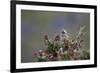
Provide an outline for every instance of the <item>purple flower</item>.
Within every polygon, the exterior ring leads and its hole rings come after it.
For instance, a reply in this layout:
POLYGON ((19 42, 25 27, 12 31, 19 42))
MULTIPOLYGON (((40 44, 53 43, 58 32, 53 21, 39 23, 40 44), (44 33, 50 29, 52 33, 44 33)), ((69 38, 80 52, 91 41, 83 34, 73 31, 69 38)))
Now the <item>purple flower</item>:
POLYGON ((45 41, 46 40, 48 40, 48 35, 46 33, 44 36, 45 41))
POLYGON ((60 40, 60 36, 58 35, 55 36, 55 41, 59 41, 60 40))

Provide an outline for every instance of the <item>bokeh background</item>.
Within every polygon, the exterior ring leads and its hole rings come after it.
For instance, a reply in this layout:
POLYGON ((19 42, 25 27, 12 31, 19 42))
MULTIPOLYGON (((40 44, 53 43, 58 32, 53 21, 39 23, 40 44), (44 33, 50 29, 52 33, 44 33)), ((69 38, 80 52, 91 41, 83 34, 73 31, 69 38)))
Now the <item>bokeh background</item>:
POLYGON ((81 26, 86 26, 84 32, 86 32, 85 36, 84 37, 84 49, 89 50, 90 48, 90 14, 88 13, 71 12, 64 12, 48 11, 44 11, 28 10, 21 10, 21 61, 22 63, 33 62, 35 58, 36 57, 32 54, 35 52, 36 52, 41 49, 45 49, 43 38, 44 33, 45 34, 48 34, 50 38, 53 38, 55 34, 59 34, 60 33, 62 29, 66 29, 69 34, 70 32, 70 36, 74 38, 78 33, 81 26))

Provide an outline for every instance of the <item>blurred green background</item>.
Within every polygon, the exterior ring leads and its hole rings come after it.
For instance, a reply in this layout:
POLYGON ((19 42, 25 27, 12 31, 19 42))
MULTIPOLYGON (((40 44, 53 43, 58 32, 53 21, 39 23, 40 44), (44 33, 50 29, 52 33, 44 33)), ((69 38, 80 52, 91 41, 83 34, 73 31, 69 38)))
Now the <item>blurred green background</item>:
POLYGON ((85 36, 84 37, 84 48, 87 50, 91 49, 90 48, 90 15, 89 13, 85 13, 71 12, 64 12, 48 11, 44 11, 28 10, 21 10, 21 61, 22 63, 33 62, 34 58, 35 60, 35 56, 32 54, 40 49, 45 49, 43 38, 43 36, 45 33, 49 35, 50 38, 53 38, 55 34, 56 33, 60 33, 62 29, 66 29, 68 33, 72 34, 70 36, 74 37, 78 34, 80 27, 85 25, 86 27, 84 31, 85 32, 87 32, 85 36))

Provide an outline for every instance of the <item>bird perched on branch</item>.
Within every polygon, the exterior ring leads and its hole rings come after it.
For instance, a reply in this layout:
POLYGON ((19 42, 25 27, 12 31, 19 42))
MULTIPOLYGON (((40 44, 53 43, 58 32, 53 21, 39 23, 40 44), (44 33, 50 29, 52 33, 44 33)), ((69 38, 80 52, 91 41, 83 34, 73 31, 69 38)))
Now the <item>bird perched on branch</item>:
POLYGON ((68 32, 64 29, 62 29, 61 32, 61 41, 68 40, 69 39, 68 32))

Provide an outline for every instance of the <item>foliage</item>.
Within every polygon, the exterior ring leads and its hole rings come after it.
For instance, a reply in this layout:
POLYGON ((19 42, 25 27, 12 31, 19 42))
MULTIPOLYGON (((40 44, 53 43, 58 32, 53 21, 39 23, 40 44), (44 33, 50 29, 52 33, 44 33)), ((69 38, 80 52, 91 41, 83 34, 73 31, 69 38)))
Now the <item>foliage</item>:
POLYGON ((46 33, 44 36, 44 41, 46 49, 44 50, 40 50, 37 52, 36 59, 36 63, 38 60, 38 62, 53 61, 57 61, 72 60, 83 60, 90 59, 90 51, 87 51, 89 50, 83 48, 82 45, 85 45, 83 44, 84 40, 83 41, 82 37, 85 36, 83 32, 83 29, 86 27, 81 27, 79 32, 77 36, 73 39, 69 39, 69 36, 65 29, 62 30, 60 35, 56 35, 51 41, 49 37, 46 33))

